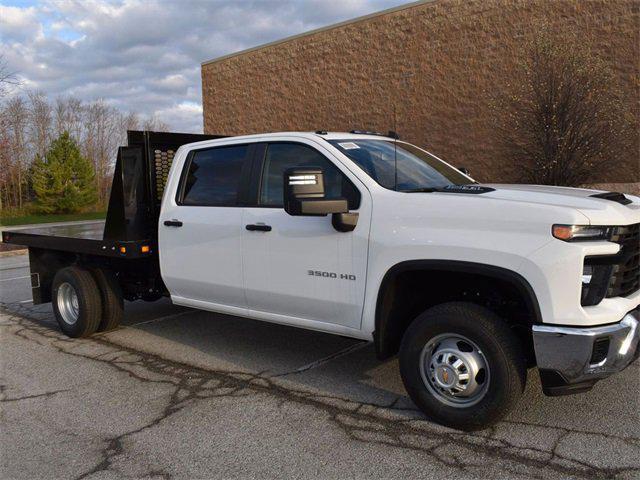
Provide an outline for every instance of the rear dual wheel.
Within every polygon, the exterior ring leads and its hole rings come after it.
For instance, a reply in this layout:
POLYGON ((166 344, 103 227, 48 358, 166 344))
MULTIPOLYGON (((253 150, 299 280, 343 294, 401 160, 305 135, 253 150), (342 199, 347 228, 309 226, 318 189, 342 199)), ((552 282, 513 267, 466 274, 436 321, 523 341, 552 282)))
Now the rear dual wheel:
POLYGON ((111 272, 99 269, 88 270, 75 266, 69 266, 58 271, 54 278, 52 288, 52 303, 55 316, 61 329, 67 336, 75 338, 86 337, 96 332, 110 330, 119 326, 123 313, 123 305, 122 294, 116 280, 111 272))
POLYGON ((122 319, 124 311, 124 305, 122 292, 115 276, 110 270, 92 269, 91 272, 96 282, 101 294, 102 306, 102 314, 100 323, 98 327, 99 332, 112 330, 118 327, 122 319))

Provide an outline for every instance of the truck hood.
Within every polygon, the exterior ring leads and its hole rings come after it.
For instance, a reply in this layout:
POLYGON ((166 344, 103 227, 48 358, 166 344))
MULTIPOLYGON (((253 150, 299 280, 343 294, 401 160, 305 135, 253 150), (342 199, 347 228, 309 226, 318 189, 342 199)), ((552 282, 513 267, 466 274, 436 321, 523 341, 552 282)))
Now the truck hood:
POLYGON ((626 193, 625 198, 632 201, 627 206, 610 199, 592 197, 597 194, 606 193, 606 191, 577 188, 549 186, 529 185, 487 184, 486 186, 496 190, 481 194, 481 196, 510 201, 572 208, 578 210, 589 219, 591 224, 598 225, 620 225, 631 224, 640 222, 640 198, 626 193))

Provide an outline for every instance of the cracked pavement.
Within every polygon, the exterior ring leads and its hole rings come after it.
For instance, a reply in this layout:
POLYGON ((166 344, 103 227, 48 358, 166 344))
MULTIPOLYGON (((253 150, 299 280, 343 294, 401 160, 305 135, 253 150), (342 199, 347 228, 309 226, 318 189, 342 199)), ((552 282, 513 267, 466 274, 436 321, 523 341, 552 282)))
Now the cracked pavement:
POLYGON ((394 360, 378 362, 371 346, 349 339, 228 316, 177 308, 166 301, 128 303, 122 328, 84 340, 68 339, 59 332, 49 305, 34 306, 28 301, 29 287, 25 256, 0 258, 0 478, 29 478, 303 478, 407 478, 640 478, 639 363, 634 364, 622 373, 597 384, 593 391, 577 396, 550 398, 542 396, 536 371, 530 371, 527 389, 516 411, 493 428, 470 434, 441 427, 425 420, 405 395, 394 360))

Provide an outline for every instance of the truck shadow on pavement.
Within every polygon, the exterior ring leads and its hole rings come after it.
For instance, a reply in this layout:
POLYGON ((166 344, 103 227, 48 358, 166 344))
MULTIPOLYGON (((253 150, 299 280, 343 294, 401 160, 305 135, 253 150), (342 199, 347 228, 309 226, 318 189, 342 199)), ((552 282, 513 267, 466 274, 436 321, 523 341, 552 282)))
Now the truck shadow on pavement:
POLYGON ((240 318, 180 308, 162 302, 155 304, 131 303, 126 306, 126 321, 118 330, 79 340, 65 338, 57 328, 49 305, 4 304, 2 325, 9 334, 52 346, 63 353, 106 364, 141 382, 170 386, 164 409, 146 425, 106 439, 101 461, 80 477, 110 469, 114 459, 125 452, 127 437, 155 427, 181 410, 201 401, 227 397, 268 396, 283 404, 301 405, 312 409, 342 431, 349 441, 383 445, 424 455, 452 473, 486 476, 488 471, 532 478, 564 477, 587 478, 636 478, 640 473, 640 449, 637 381, 640 369, 637 362, 622 374, 599 383, 593 391, 583 395, 550 399, 542 395, 536 371, 530 371, 527 389, 518 407, 508 419, 489 429, 473 433, 458 432, 426 421, 405 395, 395 360, 378 362, 371 345, 345 338, 240 318))

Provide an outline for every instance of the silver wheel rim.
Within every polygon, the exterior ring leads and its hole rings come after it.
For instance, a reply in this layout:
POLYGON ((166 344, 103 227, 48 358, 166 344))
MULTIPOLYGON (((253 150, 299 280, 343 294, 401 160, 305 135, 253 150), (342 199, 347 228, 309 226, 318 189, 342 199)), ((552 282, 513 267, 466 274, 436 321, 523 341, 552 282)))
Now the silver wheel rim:
POLYGON ((490 374, 489 365, 484 354, 476 344, 462 335, 446 333, 436 336, 425 345, 420 356, 420 371, 423 382, 429 391, 437 400, 446 405, 459 408, 469 407, 476 404, 484 398, 490 382, 490 374))
POLYGON ((79 315, 79 306, 78 297, 75 288, 69 283, 66 282, 61 284, 58 288, 56 301, 58 309, 63 320, 67 324, 72 325, 77 322, 79 315))

